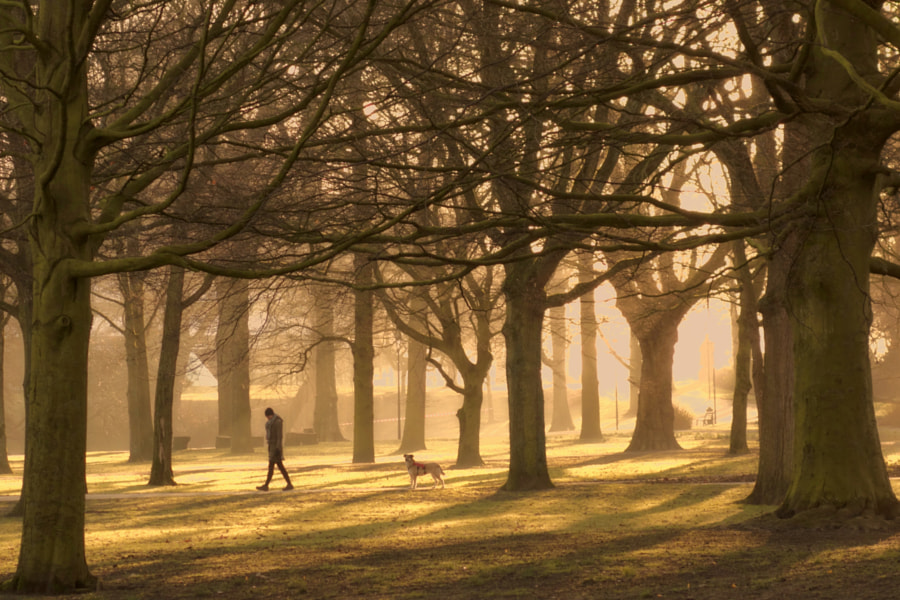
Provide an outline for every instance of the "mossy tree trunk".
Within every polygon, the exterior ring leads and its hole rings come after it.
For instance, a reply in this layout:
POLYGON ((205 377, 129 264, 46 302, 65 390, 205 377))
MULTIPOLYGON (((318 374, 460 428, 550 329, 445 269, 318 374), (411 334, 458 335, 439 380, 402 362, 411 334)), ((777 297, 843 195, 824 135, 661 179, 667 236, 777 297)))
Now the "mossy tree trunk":
POLYGON ((887 474, 875 421, 869 351, 869 332, 872 318, 869 288, 869 266, 877 235, 876 227, 879 190, 876 186, 882 150, 889 137, 900 128, 900 110, 872 101, 871 91, 859 82, 879 81, 878 58, 879 35, 870 25, 881 17, 863 4, 824 2, 816 3, 817 39, 811 51, 806 90, 813 98, 829 101, 847 112, 838 117, 810 116, 808 130, 821 132, 814 147, 808 183, 797 197, 809 215, 797 225, 800 239, 787 283, 787 300, 793 324, 795 430, 791 485, 777 513, 783 517, 822 507, 839 509, 850 515, 868 512, 892 518, 898 514, 898 503, 887 474), (865 18, 846 12, 864 9, 865 18))
POLYGON ((84 139, 88 126, 87 50, 69 36, 69 23, 85 23, 91 6, 85 3, 59 3, 41 10, 41 18, 36 21, 36 34, 44 51, 34 54, 30 85, 4 87, 9 102, 16 105, 21 121, 27 121, 37 147, 33 148, 35 185, 32 212, 27 223, 31 258, 33 303, 31 321, 22 325, 31 328, 30 366, 27 387, 26 451, 23 486, 24 510, 18 566, 12 582, 13 591, 28 593, 63 593, 94 585, 85 558, 84 531, 88 348, 91 328, 90 281, 73 275, 72 263, 93 260, 94 244, 84 231, 89 222, 89 194, 94 153, 84 139), (31 90, 28 97, 16 96, 24 88, 31 90))
POLYGON ((897 512, 897 501, 888 478, 876 426, 872 394, 868 336, 871 320, 868 276, 870 258, 875 242, 876 207, 873 181, 879 157, 879 138, 871 134, 874 124, 862 116, 839 128, 829 147, 821 149, 816 166, 824 185, 808 200, 819 212, 807 225, 788 280, 788 294, 793 325, 795 422, 794 467, 790 487, 778 513, 785 516, 826 505, 858 513, 867 510, 893 518, 897 512))

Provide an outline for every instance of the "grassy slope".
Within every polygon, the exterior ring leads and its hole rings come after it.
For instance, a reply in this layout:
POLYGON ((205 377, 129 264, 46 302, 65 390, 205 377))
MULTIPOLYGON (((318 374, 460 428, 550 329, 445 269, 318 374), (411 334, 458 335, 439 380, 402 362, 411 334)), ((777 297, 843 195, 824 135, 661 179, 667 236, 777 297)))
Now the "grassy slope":
MULTIPOLYGON (((486 598, 847 598, 889 597, 900 583, 900 535, 892 525, 862 520, 814 529, 768 518, 771 507, 753 507, 739 503, 748 494, 757 456, 726 457, 726 439, 710 434, 689 434, 681 438, 685 451, 632 456, 622 454, 628 438, 613 436, 604 444, 576 444, 571 436, 552 436, 547 453, 556 489, 538 493, 497 493, 505 478, 506 448, 502 442, 484 445, 485 468, 450 470, 456 449, 453 441, 433 441, 416 458, 444 463, 448 485, 445 490, 408 490, 408 478, 393 444, 379 444, 376 465, 349 465, 350 443, 289 448, 287 461, 297 492, 255 492, 265 472, 265 455, 232 456, 223 451, 192 450, 176 453, 176 488, 147 488, 147 465, 128 465, 122 452, 89 456, 87 550, 93 572, 102 578, 103 589, 79 598, 486 598)), ((8 578, 14 570, 21 521, 5 517, 0 520, 0 578, 8 578)), ((18 494, 19 477, 0 477, 0 495, 18 494)))

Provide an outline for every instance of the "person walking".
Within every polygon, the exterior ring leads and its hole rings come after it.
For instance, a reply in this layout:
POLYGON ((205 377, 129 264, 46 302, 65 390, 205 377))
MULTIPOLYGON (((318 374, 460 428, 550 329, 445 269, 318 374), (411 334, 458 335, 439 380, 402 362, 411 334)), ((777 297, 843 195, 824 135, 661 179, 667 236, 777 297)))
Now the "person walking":
POLYGON ((255 489, 262 491, 268 491, 273 475, 276 464, 280 472, 284 478, 287 484, 283 489, 287 491, 294 489, 287 471, 283 463, 283 421, 281 417, 275 414, 274 410, 269 407, 265 409, 265 414, 267 421, 265 426, 266 430, 266 438, 268 450, 268 469, 266 482, 255 489))

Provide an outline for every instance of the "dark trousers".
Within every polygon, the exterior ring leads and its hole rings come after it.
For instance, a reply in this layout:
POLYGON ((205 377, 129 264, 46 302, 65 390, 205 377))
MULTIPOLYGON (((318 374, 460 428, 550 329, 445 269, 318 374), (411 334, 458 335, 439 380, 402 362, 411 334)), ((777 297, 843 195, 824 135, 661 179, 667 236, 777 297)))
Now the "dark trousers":
POLYGON ((290 485, 291 481, 287 471, 283 464, 283 459, 280 457, 278 457, 277 461, 270 460, 268 464, 268 468, 267 477, 265 484, 268 485, 271 481, 273 477, 274 471, 276 464, 279 470, 286 482, 290 485))

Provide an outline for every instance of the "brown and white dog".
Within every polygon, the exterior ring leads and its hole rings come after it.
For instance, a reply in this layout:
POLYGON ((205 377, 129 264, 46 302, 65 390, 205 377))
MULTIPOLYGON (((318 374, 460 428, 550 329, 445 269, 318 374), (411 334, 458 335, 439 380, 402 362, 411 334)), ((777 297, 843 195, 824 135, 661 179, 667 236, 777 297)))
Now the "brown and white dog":
POLYGON ((405 454, 404 457, 410 478, 410 489, 416 489, 418 476, 428 474, 433 478, 434 484, 432 489, 436 488, 439 481, 443 490, 444 482, 443 478, 444 472, 440 465, 436 463, 422 463, 415 461, 413 454, 405 454))

